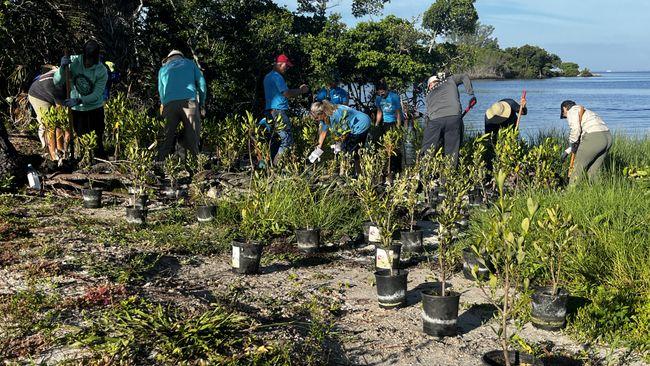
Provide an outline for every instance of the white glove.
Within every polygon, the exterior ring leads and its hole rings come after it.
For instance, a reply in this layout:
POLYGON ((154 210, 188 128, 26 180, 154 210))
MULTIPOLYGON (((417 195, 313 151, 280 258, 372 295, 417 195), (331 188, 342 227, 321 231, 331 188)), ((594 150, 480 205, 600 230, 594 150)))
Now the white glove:
POLYGON ((320 160, 320 156, 322 155, 324 151, 319 147, 315 147, 317 148, 309 155, 309 158, 308 158, 311 163, 315 163, 318 160, 320 160))
POLYGON ((338 154, 339 153, 343 150, 342 149, 341 143, 337 143, 332 145, 331 146, 332 151, 333 149, 334 154, 338 154))

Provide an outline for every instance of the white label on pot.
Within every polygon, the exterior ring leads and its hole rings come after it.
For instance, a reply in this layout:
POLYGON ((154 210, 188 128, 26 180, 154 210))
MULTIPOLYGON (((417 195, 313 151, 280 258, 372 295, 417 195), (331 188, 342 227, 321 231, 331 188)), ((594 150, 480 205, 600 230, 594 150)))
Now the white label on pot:
POLYGON ((239 268, 240 266, 240 247, 238 246, 233 246, 232 259, 232 267, 235 268, 239 268))
POLYGON ((393 253, 392 250, 388 250, 377 248, 376 253, 376 264, 377 268, 386 269, 391 269, 391 262, 393 257, 393 253))
POLYGON ((453 325, 457 323, 457 319, 451 319, 445 320, 447 319, 441 319, 433 318, 427 315, 425 311, 422 311, 422 316, 423 322, 431 324, 444 325, 453 325))
POLYGON ((381 241, 381 237, 379 228, 375 226, 369 226, 369 236, 368 238, 369 242, 379 242, 381 241))

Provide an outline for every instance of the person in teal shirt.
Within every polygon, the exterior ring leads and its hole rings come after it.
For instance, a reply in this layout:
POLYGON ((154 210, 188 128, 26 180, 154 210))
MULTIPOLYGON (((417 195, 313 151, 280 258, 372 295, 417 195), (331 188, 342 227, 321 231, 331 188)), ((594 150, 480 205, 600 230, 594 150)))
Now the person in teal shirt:
POLYGON ((100 46, 95 40, 89 40, 83 45, 83 54, 62 57, 61 66, 53 75, 54 84, 58 86, 65 86, 66 82, 65 72, 68 68, 70 72, 71 91, 69 98, 64 101, 64 106, 72 108, 73 125, 74 131, 79 137, 95 130, 97 146, 95 153, 97 157, 106 158, 103 143, 103 138, 105 127, 104 102, 103 95, 108 76, 106 68, 100 61, 100 46))
POLYGON ((358 151, 365 143, 371 123, 371 118, 364 113, 343 105, 335 105, 324 99, 324 101, 313 103, 310 110, 310 114, 314 120, 320 123, 318 144, 317 148, 322 150, 322 146, 330 130, 335 135, 340 142, 340 145, 335 145, 335 154, 339 148, 342 152, 353 154, 355 161, 355 168, 358 174, 359 168, 359 162, 358 151))
MULTIPOLYGON (((380 126, 380 136, 383 136, 388 130, 401 127, 403 116, 402 112, 401 99, 397 93, 389 90, 385 82, 381 81, 376 85, 376 90, 378 95, 375 101, 375 105, 377 109, 376 114, 376 126, 380 126)), ((396 154, 398 155, 389 157, 390 171, 387 177, 387 183, 392 182, 393 175, 401 170, 401 149, 397 149, 396 154)))
POLYGON ((318 102, 322 102, 323 100, 327 100, 334 104, 341 105, 349 105, 349 96, 347 91, 337 85, 337 82, 332 82, 327 86, 320 89, 315 96, 315 100, 318 102))
POLYGON ((183 129, 184 133, 180 145, 189 150, 195 155, 199 153, 201 122, 201 116, 205 116, 205 105, 207 94, 207 88, 204 76, 194 61, 184 57, 183 53, 177 50, 172 50, 164 60, 163 64, 158 73, 158 88, 161 104, 161 113, 166 122, 164 130, 164 139, 159 149, 158 160, 163 161, 172 151, 176 138, 176 134, 179 123, 183 122, 183 129))
POLYGON ((287 112, 289 108, 288 98, 295 97, 309 92, 308 86, 304 84, 297 89, 289 89, 283 77, 289 67, 294 66, 286 55, 282 54, 275 58, 273 69, 265 77, 263 82, 265 97, 265 116, 268 121, 275 121, 280 122, 282 128, 276 128, 275 130, 280 140, 280 144, 277 150, 272 152, 274 162, 277 162, 278 157, 285 151, 293 145, 292 125, 287 112))

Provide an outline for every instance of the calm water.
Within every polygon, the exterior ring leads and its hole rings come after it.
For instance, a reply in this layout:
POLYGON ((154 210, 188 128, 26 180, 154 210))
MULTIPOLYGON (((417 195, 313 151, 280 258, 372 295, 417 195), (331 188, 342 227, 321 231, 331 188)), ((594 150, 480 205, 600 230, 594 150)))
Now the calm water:
MULTIPOLYGON (((568 130, 565 120, 559 120, 560 103, 566 99, 571 99, 598 113, 615 133, 642 137, 650 134, 650 72, 635 73, 601 73, 602 77, 586 78, 556 78, 544 80, 509 80, 505 81, 479 80, 473 82, 478 103, 465 119, 466 128, 483 130, 485 112, 492 103, 504 98, 519 100, 523 89, 527 89, 528 115, 523 117, 521 123, 522 132, 527 136, 535 136, 540 131, 555 130, 568 130)), ((462 94, 463 106, 467 105, 468 95, 462 94)))

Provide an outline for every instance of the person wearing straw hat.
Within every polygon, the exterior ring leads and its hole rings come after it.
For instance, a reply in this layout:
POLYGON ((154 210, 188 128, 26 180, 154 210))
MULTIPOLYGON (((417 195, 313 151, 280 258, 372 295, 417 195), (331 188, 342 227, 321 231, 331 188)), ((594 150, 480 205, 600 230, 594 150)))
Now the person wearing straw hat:
POLYGON ((493 104, 485 113, 485 133, 493 136, 497 136, 500 129, 506 128, 515 125, 518 118, 518 113, 521 107, 522 111, 521 115, 527 115, 526 99, 522 99, 520 104, 514 100, 509 98, 507 99, 503 99, 493 104))
POLYGON ((184 136, 181 144, 195 155, 199 153, 201 123, 200 119, 204 112, 207 93, 206 81, 200 69, 194 61, 186 58, 180 50, 172 50, 163 60, 158 75, 158 88, 161 104, 161 114, 166 122, 164 130, 164 139, 159 149, 158 160, 163 161, 171 153, 174 146, 178 124, 183 122, 184 136))
POLYGON ((570 129, 569 140, 570 146, 563 152, 563 159, 570 153, 575 154, 574 166, 570 173, 570 185, 575 185, 585 174, 589 180, 597 179, 599 172, 607 154, 611 148, 613 140, 609 129, 601 117, 596 113, 570 100, 567 100, 561 103, 561 110, 560 119, 567 119, 568 125, 570 129))

